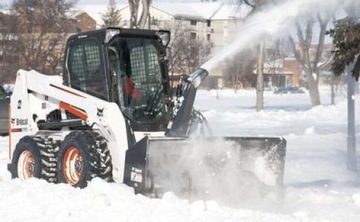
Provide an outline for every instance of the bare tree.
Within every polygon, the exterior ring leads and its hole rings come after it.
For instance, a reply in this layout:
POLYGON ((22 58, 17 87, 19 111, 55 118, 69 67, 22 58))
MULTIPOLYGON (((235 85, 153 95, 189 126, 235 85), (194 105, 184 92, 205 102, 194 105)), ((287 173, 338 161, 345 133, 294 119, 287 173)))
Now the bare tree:
MULTIPOLYGON (((264 99, 263 95, 264 91, 264 78, 263 74, 264 62, 264 43, 262 40, 259 45, 258 51, 257 70, 257 74, 256 95, 256 110, 259 111, 263 109, 264 105, 264 99)), ((267 0, 241 0, 240 3, 244 2, 246 4, 252 7, 254 12, 261 10, 261 9, 267 2, 267 0)))
POLYGON ((166 22, 158 23, 156 27, 159 29, 171 30, 171 41, 168 48, 169 72, 172 73, 189 73, 193 71, 206 61, 207 61, 209 54, 210 56, 211 45, 210 41, 205 40, 198 36, 191 34, 187 29, 183 27, 182 20, 177 20, 173 23, 166 22))
POLYGON ((116 27, 120 25, 121 19, 121 14, 119 9, 117 8, 115 0, 109 0, 109 4, 107 7, 107 11, 102 15, 102 19, 105 27, 116 27))
POLYGON ((0 13, 0 37, 1 35, 0 42, 0 84, 12 82, 15 78, 16 72, 19 68, 19 55, 16 49, 17 41, 14 28, 14 22, 15 20, 13 15, 6 14, 0 13))
MULTIPOLYGON (((306 21, 304 25, 299 22, 296 24, 297 34, 297 39, 293 38, 289 38, 297 60, 304 71, 309 89, 311 102, 313 106, 321 104, 318 87, 319 80, 321 70, 331 62, 331 58, 324 56, 323 51, 325 39, 325 32, 330 19, 333 14, 331 11, 326 14, 318 14, 315 16, 310 16, 302 19, 306 21), (315 36, 314 25, 316 21, 319 26, 319 33, 315 34, 319 36, 317 44, 312 44, 313 36, 315 36), (314 56, 311 56, 311 51, 315 49, 314 56)), ((260 43, 259 53, 258 70, 257 93, 257 101, 256 105, 258 110, 262 108, 262 82, 263 80, 261 74, 262 66, 261 62, 263 53, 262 52, 260 43)), ((265 4, 271 2, 276 4, 279 0, 238 0, 242 3, 248 4, 254 8, 253 13, 257 13, 255 9, 260 8, 265 4)))
POLYGON ((68 28, 72 27, 69 20, 68 13, 77 1, 73 0, 57 0, 41 1, 19 0, 14 0, 13 5, 14 15, 16 15, 15 33, 17 33, 17 50, 19 54, 19 59, 22 65, 21 67, 27 69, 35 69, 41 72, 51 74, 56 74, 60 72, 59 68, 62 60, 63 50, 67 36, 69 32, 68 28))
POLYGON ((269 88, 282 86, 281 78, 279 78, 278 74, 280 73, 284 64, 283 61, 285 57, 284 53, 285 51, 285 47, 284 47, 286 44, 283 39, 279 38, 281 39, 277 39, 273 42, 268 41, 265 47, 264 62, 264 72, 268 74, 268 79, 264 81, 264 84, 267 83, 267 87, 269 88))
POLYGON ((129 0, 130 16, 130 28, 145 28, 147 23, 150 19, 150 13, 149 11, 152 0, 129 0), (140 16, 139 18, 139 16, 140 2, 142 6, 142 10, 140 16))
POLYGON ((289 39, 296 58, 305 74, 305 76, 308 87, 312 106, 316 106, 321 104, 319 90, 319 83, 321 70, 332 61, 332 57, 323 57, 323 51, 325 40, 326 29, 329 23, 330 16, 326 16, 318 14, 314 17, 309 16, 305 23, 305 27, 304 30, 299 22, 296 23, 297 36, 297 44, 294 39, 294 38, 290 36, 289 39), (313 41, 314 27, 315 22, 318 22, 319 26, 319 36, 315 45, 313 41), (312 56, 311 50, 316 51, 312 56))
POLYGON ((170 46, 171 51, 171 55, 169 59, 170 61, 170 65, 171 71, 190 73, 200 66, 204 62, 205 62, 208 57, 210 53, 210 43, 206 41, 203 41, 198 38, 192 38, 189 33, 183 31, 181 32, 174 32, 179 34, 176 37, 172 42, 170 46))
POLYGON ((159 24, 158 28, 167 30, 171 30, 171 41, 168 48, 168 53, 169 73, 172 73, 170 74, 185 72, 181 66, 184 63, 181 54, 182 47, 178 47, 182 44, 184 44, 185 39, 184 38, 184 34, 185 36, 184 30, 181 29, 181 22, 176 22, 173 24, 166 23, 164 24, 159 24))
POLYGON ((256 84, 256 75, 253 74, 253 69, 256 64, 256 57, 257 57, 255 52, 251 50, 245 50, 247 51, 241 52, 236 55, 231 59, 226 61, 223 66, 224 80, 226 85, 234 88, 236 93, 238 89, 257 85, 256 84))

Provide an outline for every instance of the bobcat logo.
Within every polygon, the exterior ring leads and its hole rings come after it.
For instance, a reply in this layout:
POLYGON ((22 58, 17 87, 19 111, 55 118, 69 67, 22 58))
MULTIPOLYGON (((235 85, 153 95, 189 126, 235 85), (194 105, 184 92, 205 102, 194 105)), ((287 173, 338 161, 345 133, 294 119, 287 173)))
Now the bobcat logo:
POLYGON ((104 108, 101 109, 97 108, 97 116, 99 117, 103 117, 103 114, 104 108))

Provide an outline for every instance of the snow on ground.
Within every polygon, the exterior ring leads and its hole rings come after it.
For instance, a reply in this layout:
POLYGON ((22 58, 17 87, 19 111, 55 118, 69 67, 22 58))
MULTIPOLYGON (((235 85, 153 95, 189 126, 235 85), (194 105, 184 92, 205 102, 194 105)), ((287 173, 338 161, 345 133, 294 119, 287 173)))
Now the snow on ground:
MULTIPOLYGON (((248 135, 265 136, 283 136, 287 141, 287 149, 284 180, 286 191, 283 203, 275 203, 258 202, 251 205, 238 207, 224 205, 213 200, 200 199, 191 201, 180 198, 169 192, 160 199, 153 199, 139 195, 135 195, 132 189, 122 184, 107 183, 95 178, 86 189, 77 189, 64 184, 50 184, 41 180, 33 179, 26 181, 11 178, 6 168, 8 159, 8 137, 0 137, 0 221, 118 221, 208 221, 212 222, 225 221, 275 221, 279 222, 314 221, 360 221, 360 185, 359 174, 346 169, 347 108, 344 94, 337 95, 335 106, 330 105, 330 96, 328 88, 322 88, 322 106, 311 108, 308 93, 304 94, 277 95, 270 92, 265 92, 265 109, 260 112, 254 112, 255 90, 241 90, 236 93, 232 90, 212 91, 198 91, 196 105, 208 119, 214 134, 240 136, 248 135)), ((355 107, 359 109, 360 105, 357 98, 355 107)), ((359 141, 356 146, 360 147, 359 141)))

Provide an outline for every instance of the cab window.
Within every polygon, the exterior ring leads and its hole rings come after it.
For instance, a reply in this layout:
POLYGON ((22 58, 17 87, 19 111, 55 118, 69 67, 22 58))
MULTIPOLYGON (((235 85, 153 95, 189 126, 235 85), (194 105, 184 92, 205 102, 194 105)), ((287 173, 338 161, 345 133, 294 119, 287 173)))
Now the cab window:
POLYGON ((154 39, 132 38, 119 38, 111 41, 109 48, 109 55, 110 61, 117 61, 116 65, 110 65, 110 67, 116 67, 116 75, 118 79, 118 84, 119 104, 126 116, 136 121, 146 122, 151 121, 160 117, 164 114, 165 110, 164 98, 162 93, 162 89, 160 64, 160 50, 158 44, 154 39))
POLYGON ((100 49, 96 41, 87 40, 89 41, 82 41, 74 44, 70 47, 67 62, 67 66, 69 74, 69 82, 70 86, 74 88, 97 97, 103 99, 107 99, 106 80, 104 71, 101 65, 101 58, 100 49))

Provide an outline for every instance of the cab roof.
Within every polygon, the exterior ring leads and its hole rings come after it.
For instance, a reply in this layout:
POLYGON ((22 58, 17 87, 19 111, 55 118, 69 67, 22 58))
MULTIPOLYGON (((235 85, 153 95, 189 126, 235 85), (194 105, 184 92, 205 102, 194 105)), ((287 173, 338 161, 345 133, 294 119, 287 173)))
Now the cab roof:
POLYGON ((107 32, 112 30, 117 31, 120 33, 116 35, 127 37, 143 37, 150 38, 159 39, 159 36, 156 34, 160 31, 158 30, 137 29, 130 29, 115 27, 108 27, 110 28, 106 28, 95 30, 83 32, 80 32, 69 37, 68 42, 84 38, 95 38, 99 40, 100 42, 105 43, 106 36, 107 32))

